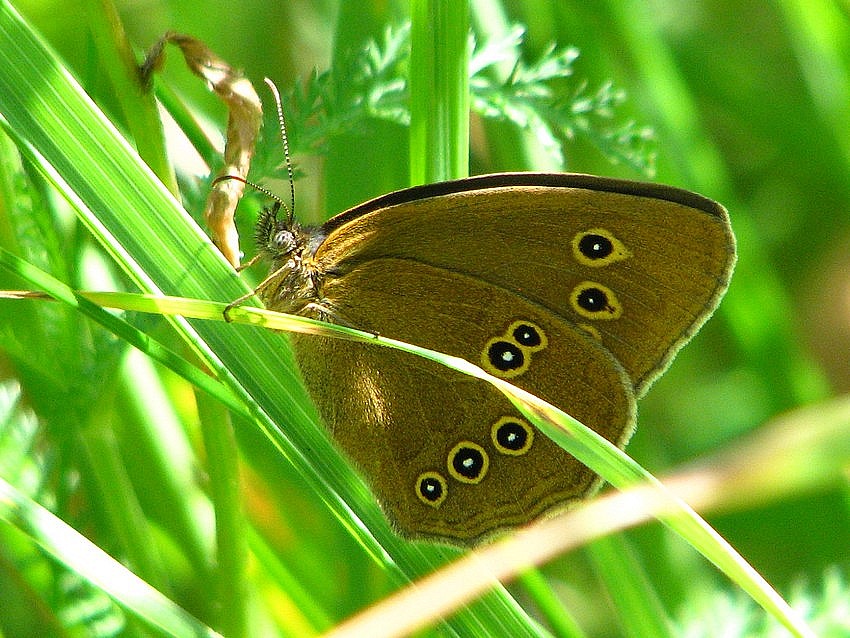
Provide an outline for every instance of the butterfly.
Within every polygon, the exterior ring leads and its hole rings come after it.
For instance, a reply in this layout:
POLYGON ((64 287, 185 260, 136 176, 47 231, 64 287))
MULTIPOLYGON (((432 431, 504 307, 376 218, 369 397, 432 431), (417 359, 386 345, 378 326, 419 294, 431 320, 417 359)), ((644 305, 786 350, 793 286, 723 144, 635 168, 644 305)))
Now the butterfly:
MULTIPOLYGON (((667 186, 578 174, 502 173, 414 187, 384 195, 339 214, 318 227, 302 227, 278 200, 259 216, 256 233, 260 256, 271 261, 271 274, 257 291, 267 308, 356 328, 461 357, 563 409, 615 444, 624 447, 634 427, 636 402, 713 312, 727 288, 735 260, 735 241, 725 208, 697 194, 667 186)), ((321 336, 294 334, 290 337, 303 379, 332 437, 365 476, 395 529, 406 536, 466 545, 562 508, 590 493, 601 482, 595 473, 533 428, 503 395, 490 386, 433 362, 382 347, 321 336)))

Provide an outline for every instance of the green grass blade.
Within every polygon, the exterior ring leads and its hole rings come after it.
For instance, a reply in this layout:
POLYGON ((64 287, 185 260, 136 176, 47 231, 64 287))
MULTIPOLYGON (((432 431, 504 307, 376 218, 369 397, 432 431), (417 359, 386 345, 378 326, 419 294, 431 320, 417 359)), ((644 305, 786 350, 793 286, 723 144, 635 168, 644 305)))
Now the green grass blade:
POLYGON ((192 638, 205 636, 216 637, 221 636, 198 621, 155 589, 140 579, 75 530, 33 501, 29 499, 0 477, 0 519, 24 532, 57 560, 98 587, 107 592, 121 604, 170 636, 192 638))
POLYGON ((411 3, 410 138, 410 161, 411 185, 443 181, 467 176, 469 171, 469 7, 467 2, 445 2, 441 0, 415 0, 411 3))
POLYGON ((600 567, 597 571, 605 581, 606 589, 612 598, 624 636, 631 638, 662 638, 674 636, 671 622, 647 578, 640 564, 633 555, 627 542, 619 534, 598 539, 589 544, 586 548, 590 556, 600 567))
MULTIPOLYGON (((184 359, 125 321, 108 312, 85 296, 76 293, 63 283, 0 247, 0 265, 29 282, 35 290, 47 292, 52 298, 63 302, 85 314, 130 344, 172 370, 197 387, 203 390, 235 412, 240 413, 246 418, 250 418, 250 413, 245 409, 245 405, 226 387, 190 364, 184 359)), ((155 302, 144 303, 144 299, 135 304, 135 309, 148 312, 158 312, 158 307, 155 302)), ((221 315, 220 306, 215 306, 209 317, 218 319, 221 315)), ((126 301, 124 306, 131 306, 130 302, 126 301)), ((108 294, 103 300, 109 299, 108 294)))

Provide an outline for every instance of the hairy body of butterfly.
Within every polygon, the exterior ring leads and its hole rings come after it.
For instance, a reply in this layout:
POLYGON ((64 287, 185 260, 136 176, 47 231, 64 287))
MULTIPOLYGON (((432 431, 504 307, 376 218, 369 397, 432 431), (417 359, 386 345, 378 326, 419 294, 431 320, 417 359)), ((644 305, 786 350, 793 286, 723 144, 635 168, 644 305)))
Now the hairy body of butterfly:
MULTIPOLYGON (((268 308, 339 323, 462 357, 558 406, 616 444, 624 446, 633 429, 636 401, 713 311, 729 282, 735 258, 734 240, 724 208, 698 195, 669 187, 581 175, 518 173, 483 176, 394 192, 344 212, 314 230, 277 218, 278 205, 266 211, 258 224, 257 239, 275 274, 258 292, 268 308)), ((599 481, 593 472, 534 430, 501 394, 488 385, 419 358, 380 347, 317 336, 292 335, 292 343, 305 382, 333 436, 368 479, 389 518, 402 534, 468 544, 566 505, 589 493, 599 481)))

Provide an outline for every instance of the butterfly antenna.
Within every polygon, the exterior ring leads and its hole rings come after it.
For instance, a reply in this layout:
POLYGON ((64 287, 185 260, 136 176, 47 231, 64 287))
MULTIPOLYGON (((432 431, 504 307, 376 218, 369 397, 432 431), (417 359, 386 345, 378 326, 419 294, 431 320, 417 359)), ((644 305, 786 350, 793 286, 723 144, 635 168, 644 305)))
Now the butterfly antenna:
POLYGON ((294 218, 295 205, 294 184, 294 180, 292 164, 288 143, 284 114, 281 100, 279 92, 273 81, 268 78, 263 78, 272 93, 276 105, 279 127, 283 148, 290 189, 290 209, 289 207, 290 223, 294 218))
POLYGON ((237 175, 226 174, 216 177, 211 184, 212 187, 221 182, 229 180, 234 180, 239 181, 247 185, 280 204, 287 212, 290 217, 292 216, 291 212, 287 207, 286 203, 277 195, 268 189, 242 177, 237 175))

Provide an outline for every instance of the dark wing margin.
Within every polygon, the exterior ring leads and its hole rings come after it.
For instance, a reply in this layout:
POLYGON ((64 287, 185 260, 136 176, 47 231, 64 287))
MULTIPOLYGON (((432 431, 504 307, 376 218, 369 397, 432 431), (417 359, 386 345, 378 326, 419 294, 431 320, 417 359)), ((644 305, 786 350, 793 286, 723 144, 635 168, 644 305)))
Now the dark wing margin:
POLYGON ((383 195, 351 208, 329 219, 323 226, 323 231, 327 234, 351 220, 378 209, 427 198, 482 189, 504 187, 540 186, 562 188, 575 188, 631 195, 673 202, 699 210, 724 220, 728 218, 726 210, 717 202, 693 192, 661 184, 610 178, 578 173, 553 173, 513 172, 490 174, 431 184, 416 186, 383 195))

